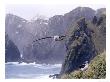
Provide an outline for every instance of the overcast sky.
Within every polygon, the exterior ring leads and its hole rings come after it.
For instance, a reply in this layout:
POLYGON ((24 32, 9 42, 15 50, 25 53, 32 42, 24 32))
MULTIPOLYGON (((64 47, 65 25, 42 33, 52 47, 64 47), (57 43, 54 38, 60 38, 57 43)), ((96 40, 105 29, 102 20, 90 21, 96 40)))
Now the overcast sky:
POLYGON ((13 5, 9 4, 11 5, 6 5, 6 14, 9 13, 19 16, 28 20, 30 20, 37 15, 43 15, 47 17, 51 17, 55 15, 62 15, 68 12, 69 12, 75 8, 80 6, 83 7, 90 7, 96 10, 97 9, 106 7, 104 6, 106 5, 95 5, 91 4, 93 5, 85 4, 81 4, 83 5, 79 4, 81 5, 75 4, 71 5, 73 4, 60 4, 62 5, 58 4, 51 4, 53 5, 49 4, 48 5, 46 4, 20 4, 14 5, 16 4, 13 5))

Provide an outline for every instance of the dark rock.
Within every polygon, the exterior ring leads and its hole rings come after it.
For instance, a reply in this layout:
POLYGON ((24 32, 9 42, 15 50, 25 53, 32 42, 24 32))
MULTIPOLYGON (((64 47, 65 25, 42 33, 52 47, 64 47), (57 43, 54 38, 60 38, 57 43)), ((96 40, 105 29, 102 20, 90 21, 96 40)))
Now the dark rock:
POLYGON ((73 33, 69 39, 68 46, 67 55, 64 62, 62 66, 61 72, 60 74, 70 73, 71 72, 77 69, 79 69, 79 66, 83 64, 85 61, 90 61, 94 56, 95 58, 96 52, 95 46, 92 40, 92 37, 93 31, 87 27, 87 24, 85 18, 81 18, 77 23, 78 24, 76 28, 75 26, 76 29, 73 33))
POLYGON ((97 27, 98 26, 103 22, 103 17, 100 17, 97 23, 97 27))
POLYGON ((20 53, 17 47, 9 38, 7 34, 6 33, 5 40, 5 62, 15 62, 20 60, 20 53))
POLYGON ((95 15, 92 21, 93 24, 96 24, 97 22, 97 17, 95 15))
POLYGON ((49 75, 49 78, 58 79, 59 79, 59 74, 55 74, 53 75, 49 75))

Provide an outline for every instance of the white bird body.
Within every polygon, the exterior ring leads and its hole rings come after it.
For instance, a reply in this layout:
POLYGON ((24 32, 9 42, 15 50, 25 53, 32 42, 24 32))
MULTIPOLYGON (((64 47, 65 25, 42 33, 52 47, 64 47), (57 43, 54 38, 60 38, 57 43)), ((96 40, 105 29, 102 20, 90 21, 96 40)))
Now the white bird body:
POLYGON ((61 38, 57 35, 53 37, 54 39, 54 41, 59 41, 60 39, 61 38))

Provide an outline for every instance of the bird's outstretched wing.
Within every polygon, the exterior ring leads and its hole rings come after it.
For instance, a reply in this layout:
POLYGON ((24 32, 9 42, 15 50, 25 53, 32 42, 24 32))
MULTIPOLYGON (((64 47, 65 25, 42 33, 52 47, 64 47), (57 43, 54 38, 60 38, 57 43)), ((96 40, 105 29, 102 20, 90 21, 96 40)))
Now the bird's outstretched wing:
POLYGON ((52 37, 43 37, 45 38, 36 39, 34 42, 45 39, 50 38, 54 38, 52 37))
POLYGON ((67 35, 62 35, 61 37, 60 35, 60 40, 63 40, 66 36, 67 35))
MULTIPOLYGON (((34 42, 45 39, 50 38, 54 38, 54 36, 49 36, 51 37, 46 37, 38 39, 37 38, 34 42)), ((67 36, 65 35, 61 35, 63 36, 59 36, 59 40, 58 41, 62 40, 67 36)))

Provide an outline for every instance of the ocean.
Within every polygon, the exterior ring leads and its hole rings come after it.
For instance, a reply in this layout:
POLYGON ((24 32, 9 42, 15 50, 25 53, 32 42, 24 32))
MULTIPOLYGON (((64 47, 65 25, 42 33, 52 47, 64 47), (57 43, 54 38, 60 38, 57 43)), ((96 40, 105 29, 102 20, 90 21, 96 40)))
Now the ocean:
POLYGON ((20 63, 20 64, 17 62, 7 62, 5 65, 5 79, 53 79, 48 77, 50 76, 48 75, 58 74, 59 74, 59 73, 61 69, 61 64, 42 64, 28 63, 30 64, 24 63, 20 63))

